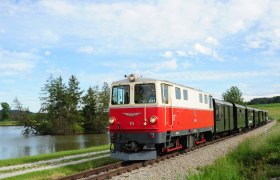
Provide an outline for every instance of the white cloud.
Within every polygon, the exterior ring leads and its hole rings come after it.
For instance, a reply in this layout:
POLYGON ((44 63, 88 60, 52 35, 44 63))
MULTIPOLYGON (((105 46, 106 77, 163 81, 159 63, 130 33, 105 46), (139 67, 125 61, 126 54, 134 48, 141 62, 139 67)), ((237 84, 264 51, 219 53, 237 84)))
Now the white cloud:
POLYGON ((249 78, 253 80, 253 78, 259 78, 264 77, 264 78, 273 76, 274 78, 279 77, 280 79, 280 72, 276 70, 272 71, 271 70, 255 71, 245 71, 247 72, 239 71, 220 71, 216 70, 210 71, 198 71, 200 70, 195 71, 193 70, 187 71, 183 70, 185 71, 167 72, 155 72, 157 73, 150 75, 161 79, 168 79, 174 81, 172 82, 185 81, 194 81, 192 82, 201 81, 209 81, 213 82, 226 81, 232 80, 232 81, 248 79, 249 78))
POLYGON ((168 70, 176 70, 178 65, 177 66, 177 61, 176 59, 172 59, 170 60, 161 62, 161 63, 156 66, 157 71, 158 70, 163 70, 161 69, 168 70))
POLYGON ((0 76, 9 76, 16 75, 24 73, 31 73, 31 72, 37 63, 38 57, 30 53, 26 52, 21 52, 2 50, 0 48, 0 76))
POLYGON ((211 56, 215 58, 218 58, 218 56, 215 50, 212 49, 208 47, 202 45, 198 43, 197 42, 194 46, 194 48, 197 52, 207 56, 211 56))
POLYGON ((76 12, 76 10, 74 6, 68 2, 66 1, 52 1, 44 0, 40 2, 40 6, 41 4, 49 13, 54 14, 61 15, 65 16, 70 15, 76 12))
POLYGON ((84 47, 80 47, 78 50, 78 52, 86 54, 93 54, 94 50, 95 49, 91 46, 82 46, 84 47))
POLYGON ((176 51, 177 56, 182 57, 188 56, 187 55, 187 53, 183 51, 176 51))
POLYGON ((0 28, 0 33, 5 33, 5 29, 4 28, 0 28))
POLYGON ((211 45, 217 46, 219 44, 218 40, 210 36, 206 39, 206 41, 205 42, 211 45))
POLYGON ((266 31, 262 31, 255 33, 252 34, 246 37, 246 43, 245 47, 246 47, 250 49, 254 49, 263 48, 269 51, 273 51, 279 49, 280 49, 280 25, 279 28, 266 31))
POLYGON ((167 58, 171 58, 173 55, 174 54, 170 51, 165 51, 163 54, 163 56, 167 58))
MULTIPOLYGON (((137 47, 155 48, 181 48, 187 43, 195 43, 207 38, 210 43, 216 43, 216 39, 221 39, 235 33, 241 32, 253 26, 255 22, 261 19, 263 15, 267 15, 271 7, 269 1, 257 0, 249 0, 245 2, 242 0, 221 2, 211 1, 186 1, 182 0, 172 1, 161 1, 157 3, 122 1, 105 2, 86 1, 81 3, 80 1, 50 1, 44 0, 42 1, 32 1, 24 3, 18 3, 8 2, 4 3, 2 8, 3 14, 9 14, 8 11, 13 11, 13 16, 20 17, 12 24, 18 24, 22 26, 23 33, 14 38, 20 39, 25 35, 27 39, 32 39, 36 42, 42 42, 41 36, 45 36, 46 41, 49 37, 54 42, 67 39, 79 39, 79 45, 85 40, 98 43, 96 45, 104 50, 108 49, 120 48, 124 50, 131 49, 137 49, 137 47)), ((279 19, 276 16, 271 18, 275 21, 279 19)), ((8 15, 7 21, 11 20, 8 15)))

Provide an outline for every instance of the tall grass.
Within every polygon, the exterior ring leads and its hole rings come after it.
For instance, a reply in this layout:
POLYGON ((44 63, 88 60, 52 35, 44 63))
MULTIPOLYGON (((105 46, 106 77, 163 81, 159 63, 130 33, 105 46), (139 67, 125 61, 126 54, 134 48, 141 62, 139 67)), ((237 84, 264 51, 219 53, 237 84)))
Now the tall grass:
POLYGON ((214 164, 206 166, 201 168, 198 174, 191 173, 186 179, 266 179, 274 177, 280 177, 280 123, 278 122, 276 126, 272 128, 270 132, 263 136, 251 138, 245 141, 245 142, 238 146, 238 148, 230 153, 226 156, 215 161, 214 164))

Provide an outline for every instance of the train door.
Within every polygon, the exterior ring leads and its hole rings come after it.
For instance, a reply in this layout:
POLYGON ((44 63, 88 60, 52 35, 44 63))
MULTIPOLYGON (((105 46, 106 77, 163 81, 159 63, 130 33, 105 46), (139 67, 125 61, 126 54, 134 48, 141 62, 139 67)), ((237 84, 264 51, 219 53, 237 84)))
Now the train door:
POLYGON ((224 108, 225 111, 224 116, 224 130, 227 131, 228 131, 230 127, 228 126, 230 126, 229 121, 230 112, 229 111, 229 106, 225 105, 224 108))
POLYGON ((165 84, 161 84, 162 103, 164 104, 164 115, 165 123, 165 127, 170 128, 172 128, 173 124, 173 112, 172 103, 171 92, 171 88, 172 86, 165 84))

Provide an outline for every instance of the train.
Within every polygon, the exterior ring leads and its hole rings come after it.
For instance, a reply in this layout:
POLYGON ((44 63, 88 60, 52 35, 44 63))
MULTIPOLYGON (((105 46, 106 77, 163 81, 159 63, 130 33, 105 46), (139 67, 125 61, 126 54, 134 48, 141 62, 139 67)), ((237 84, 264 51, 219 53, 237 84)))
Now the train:
POLYGON ((268 111, 252 108, 244 105, 232 103, 216 99, 209 93, 193 88, 168 81, 142 77, 134 74, 130 74, 123 79, 112 83, 110 91, 109 120, 109 130, 111 146, 111 157, 122 160, 129 161, 146 160, 155 159, 159 156, 177 150, 188 149, 194 146, 211 140, 215 138, 250 129, 261 125, 267 123, 268 119, 268 111))

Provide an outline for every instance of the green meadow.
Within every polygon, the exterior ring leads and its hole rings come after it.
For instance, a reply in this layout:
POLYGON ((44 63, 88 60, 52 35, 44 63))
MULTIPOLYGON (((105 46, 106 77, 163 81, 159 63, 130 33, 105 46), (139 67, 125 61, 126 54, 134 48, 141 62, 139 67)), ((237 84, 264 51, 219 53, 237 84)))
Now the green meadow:
POLYGON ((0 126, 14 126, 18 125, 18 122, 16 121, 0 121, 0 126))

